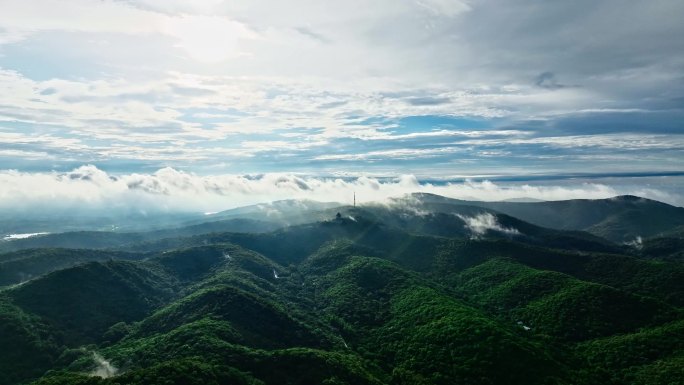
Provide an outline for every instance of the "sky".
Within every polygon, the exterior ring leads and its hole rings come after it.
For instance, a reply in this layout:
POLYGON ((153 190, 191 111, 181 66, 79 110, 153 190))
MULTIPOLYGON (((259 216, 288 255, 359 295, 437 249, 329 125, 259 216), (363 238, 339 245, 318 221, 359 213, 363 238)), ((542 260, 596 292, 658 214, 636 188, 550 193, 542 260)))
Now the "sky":
MULTIPOLYGON (((671 204, 683 202, 673 189, 661 189, 684 174, 684 3, 679 0, 604 0, 600 1, 476 0, 275 1, 253 0, 0 0, 0 180, 4 180, 0 195, 17 199, 31 196, 36 178, 48 177, 55 183, 86 170, 120 180, 142 175, 150 181, 159 175, 183 175, 203 181, 224 176, 258 175, 269 180, 284 178, 397 178, 411 176, 421 180, 503 180, 546 178, 629 176, 634 189, 651 188, 633 178, 647 177, 671 204)), ((632 190, 612 184, 603 180, 614 192, 632 190)))

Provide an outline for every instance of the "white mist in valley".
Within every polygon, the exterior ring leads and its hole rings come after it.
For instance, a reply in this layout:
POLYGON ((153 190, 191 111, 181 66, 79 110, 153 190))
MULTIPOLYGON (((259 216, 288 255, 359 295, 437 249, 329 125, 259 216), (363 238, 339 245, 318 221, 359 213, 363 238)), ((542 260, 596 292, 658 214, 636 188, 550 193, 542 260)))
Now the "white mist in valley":
POLYGON ((46 235, 50 233, 48 232, 38 232, 34 233, 26 233, 10 234, 6 235, 1 239, 7 241, 8 241, 20 239, 24 239, 33 237, 37 236, 46 235))
POLYGON ((108 378, 116 375, 120 371, 101 355, 96 352, 92 352, 92 358, 96 365, 95 369, 89 375, 104 378, 108 378))
POLYGON ((497 219, 496 216, 490 213, 482 213, 472 217, 456 214, 459 218, 465 222, 465 227, 472 233, 473 237, 479 237, 484 235, 488 231, 494 231, 510 235, 519 235, 520 233, 517 229, 509 227, 505 227, 500 224, 497 219))

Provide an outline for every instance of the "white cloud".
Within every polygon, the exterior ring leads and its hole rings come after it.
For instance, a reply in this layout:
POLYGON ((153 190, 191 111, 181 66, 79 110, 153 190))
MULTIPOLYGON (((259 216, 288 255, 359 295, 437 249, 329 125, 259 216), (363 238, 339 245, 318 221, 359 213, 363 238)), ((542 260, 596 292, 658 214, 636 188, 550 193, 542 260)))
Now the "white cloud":
POLYGON ((429 158, 447 154, 455 153, 463 150, 456 147, 439 147, 441 148, 427 149, 395 149, 389 150, 373 151, 366 153, 344 154, 339 154, 321 155, 314 158, 314 160, 333 160, 356 161, 362 160, 367 161, 375 161, 391 159, 408 159, 429 158))
POLYGON ((473 237, 479 237, 484 235, 489 231, 494 231, 509 235, 519 235, 520 233, 517 229, 508 227, 503 227, 492 213, 482 213, 473 217, 457 214, 458 217, 465 222, 465 227, 472 233, 473 237))
POLYGON ((421 6, 438 15, 444 15, 452 17, 471 10, 471 8, 466 2, 458 0, 417 0, 416 3, 421 6))
POLYGON ((252 32, 241 23, 229 19, 213 16, 190 16, 184 15, 179 17, 167 20, 163 29, 167 33, 178 39, 177 46, 185 50, 192 58, 204 63, 216 63, 232 58, 247 54, 240 50, 239 39, 255 38, 256 34, 252 32))
POLYGON ((464 145, 472 145, 476 146, 487 145, 515 145, 536 144, 547 145, 551 147, 560 148, 599 147, 613 149, 625 150, 644 149, 684 149, 684 136, 680 135, 628 134, 619 133, 621 134, 601 134, 583 135, 551 136, 532 138, 479 139, 465 140, 457 143, 464 145))
POLYGON ((174 14, 205 14, 214 13, 221 4, 224 3, 224 0, 195 0, 191 1, 179 0, 133 0, 129 1, 132 5, 160 12, 174 14))
POLYGON ((13 157, 26 159, 31 160, 39 160, 54 159, 54 156, 47 153, 48 152, 36 151, 15 150, 9 149, 0 149, 0 157, 8 157, 13 158, 13 157))
MULTIPOLYGON (((4 16, 0 20, 0 26, 8 31, 5 35, 14 37, 4 39, 0 39, 0 43, 13 43, 40 31, 68 31, 95 34, 112 33, 139 35, 143 40, 148 35, 166 35, 176 40, 175 46, 183 49, 192 58, 201 62, 218 62, 233 56, 239 56, 238 40, 244 38, 252 38, 256 35, 239 22, 225 17, 204 15, 195 13, 186 13, 171 15, 142 9, 131 6, 128 2, 108 0, 100 1, 78 0, 61 1, 51 0, 31 1, 3 0, 0 4, 4 16)), ((200 4, 186 8, 198 10, 208 9, 200 4)))
POLYGON ((524 197, 551 200, 582 198, 605 198, 622 194, 634 194, 675 203, 678 198, 657 189, 645 189, 637 186, 614 188, 606 185, 588 183, 566 186, 518 184, 498 184, 489 181, 439 184, 421 183, 414 175, 406 175, 391 179, 380 179, 366 176, 345 179, 288 174, 265 174, 257 176, 231 175, 202 176, 169 168, 161 169, 151 174, 134 173, 114 176, 92 166, 83 166, 66 173, 30 173, 14 171, 0 171, 0 210, 33 213, 68 210, 75 213, 97 211, 113 212, 126 211, 181 211, 214 212, 239 206, 284 199, 306 199, 351 203, 354 191, 358 203, 380 201, 414 192, 425 192, 463 199, 499 200, 524 197))
POLYGON ((630 241, 625 242, 625 244, 634 248, 638 250, 641 250, 643 247, 643 240, 641 236, 637 236, 637 237, 630 241))
POLYGON ((3 11, 0 20, 0 26, 10 31, 20 31, 31 32, 56 30, 69 31, 98 32, 114 32, 138 34, 153 33, 159 30, 163 24, 165 17, 156 13, 140 10, 130 6, 124 2, 107 0, 103 1, 75 0, 62 1, 58 0, 25 1, 17 0, 0 0, 0 7, 3 11))

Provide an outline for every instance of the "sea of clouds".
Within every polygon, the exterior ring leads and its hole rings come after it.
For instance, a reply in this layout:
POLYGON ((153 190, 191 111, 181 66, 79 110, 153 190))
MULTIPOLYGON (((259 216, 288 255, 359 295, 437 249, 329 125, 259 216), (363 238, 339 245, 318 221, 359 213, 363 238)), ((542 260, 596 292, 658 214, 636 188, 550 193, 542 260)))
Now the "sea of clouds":
POLYGON ((523 198, 547 200, 580 199, 597 199, 626 194, 631 194, 680 205, 681 196, 670 191, 634 184, 613 186, 602 183, 586 182, 550 184, 546 183, 502 182, 461 180, 457 182, 426 183, 411 175, 401 175, 393 178, 357 177, 326 177, 276 173, 253 175, 199 175, 166 167, 153 173, 110 174, 92 165, 85 165, 68 172, 21 172, 13 170, 0 171, 0 211, 39 212, 61 211, 80 212, 94 211, 177 212, 213 212, 256 203, 287 199, 306 199, 332 202, 351 203, 355 192, 357 203, 385 201, 389 198, 415 192, 433 193, 453 198, 490 201, 523 198))

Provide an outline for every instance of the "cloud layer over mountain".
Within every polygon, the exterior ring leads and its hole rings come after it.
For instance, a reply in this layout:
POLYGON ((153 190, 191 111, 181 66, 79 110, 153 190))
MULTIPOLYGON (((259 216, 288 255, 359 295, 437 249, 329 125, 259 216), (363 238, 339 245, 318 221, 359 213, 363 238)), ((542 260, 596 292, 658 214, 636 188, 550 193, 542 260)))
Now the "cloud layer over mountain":
POLYGON ((167 168, 148 174, 138 173, 111 175, 93 166, 83 166, 69 172, 61 173, 26 173, 15 171, 0 172, 0 211, 6 212, 17 211, 38 214, 65 210, 74 214, 105 212, 148 212, 217 211, 254 203, 285 199, 310 199, 322 201, 334 201, 351 204, 354 192, 358 202, 380 201, 414 192, 428 192, 461 199, 500 200, 524 197, 548 200, 583 198, 604 198, 624 194, 634 194, 682 205, 678 196, 663 190, 641 186, 637 182, 630 186, 613 187, 599 183, 546 184, 540 183, 503 183, 487 181, 435 182, 422 182, 412 175, 405 175, 394 178, 355 177, 351 178, 323 177, 289 174, 229 175, 203 176, 167 168))

